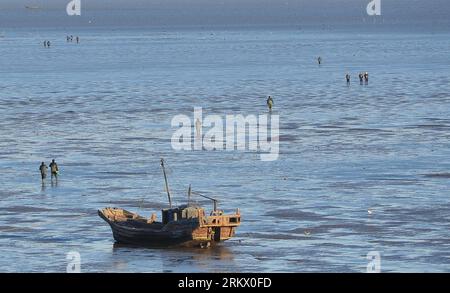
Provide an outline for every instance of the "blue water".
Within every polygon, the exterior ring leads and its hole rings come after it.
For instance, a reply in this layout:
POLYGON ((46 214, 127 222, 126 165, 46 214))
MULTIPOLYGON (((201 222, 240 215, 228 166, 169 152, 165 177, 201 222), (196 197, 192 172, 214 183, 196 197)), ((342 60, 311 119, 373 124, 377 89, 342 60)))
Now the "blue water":
MULTIPOLYGON (((370 250, 381 253, 381 270, 385 272, 450 272, 450 84, 449 33, 442 33, 341 30, 259 29, 168 29, 81 30, 77 31, 9 29, 0 33, 0 269, 4 272, 65 272, 68 251, 78 251, 81 255, 81 272, 364 272, 368 263, 366 256, 370 250), (243 221, 234 238, 219 247, 203 250, 129 248, 114 245, 110 229, 96 214, 96 209, 108 206, 122 207, 148 216, 167 205, 159 162, 163 156, 169 167, 169 179, 177 204, 183 204, 189 183, 196 190, 220 199, 220 206, 228 212, 240 207, 243 221), (224 151, 173 151, 170 140, 174 130, 170 120, 177 114, 193 115, 193 106, 202 107, 205 114, 266 114, 266 95, 274 96, 274 113, 280 115, 280 155, 278 161, 262 162, 256 152, 224 151), (58 184, 41 183, 38 167, 41 161, 48 163, 53 157, 60 164, 61 174, 58 184), (370 75, 370 85, 360 85, 356 75, 367 70, 370 75), (66 34, 80 35, 81 44, 66 43, 66 34), (353 82, 347 87, 344 76, 349 71, 353 82), (43 47, 42 40, 52 41, 50 50, 43 47), (324 61, 320 67, 315 63, 319 54, 324 61)), ((199 200, 209 209, 210 203, 199 200)))

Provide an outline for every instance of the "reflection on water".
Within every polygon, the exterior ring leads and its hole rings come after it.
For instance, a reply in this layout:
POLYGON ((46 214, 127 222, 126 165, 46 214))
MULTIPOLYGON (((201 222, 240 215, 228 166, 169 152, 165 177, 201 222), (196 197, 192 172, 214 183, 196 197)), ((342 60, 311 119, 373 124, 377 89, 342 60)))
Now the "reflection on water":
POLYGON ((178 252, 192 255, 194 259, 199 260, 213 259, 218 260, 233 260, 233 256, 231 250, 227 247, 223 245, 217 245, 202 249, 203 248, 186 248, 182 247, 164 248, 143 248, 143 247, 115 242, 112 246, 113 248, 113 255, 125 253, 134 252, 141 250, 147 250, 163 252, 172 252, 176 253, 178 252))
POLYGON ((143 265, 145 271, 155 271, 154 264, 157 263, 162 267, 162 271, 167 272, 182 272, 183 268, 187 269, 191 266, 189 270, 194 272, 211 271, 215 271, 219 272, 228 266, 235 265, 233 253, 228 247, 221 245, 214 246, 206 249, 196 248, 144 248, 136 246, 114 243, 112 246, 112 257, 114 260, 113 270, 129 271, 128 263, 135 258, 141 258, 143 265), (146 259, 152 259, 147 263, 146 259), (144 264, 148 263, 148 266, 144 264))
MULTIPOLYGON (((448 49, 450 45, 448 35, 387 33, 367 34, 360 32, 338 33, 280 30, 241 30, 217 31, 147 31, 79 32, 85 42, 77 46, 69 46, 60 32, 42 30, 36 35, 10 30, 0 45, 0 167, 2 174, 0 193, 0 261, 2 271, 65 271, 67 252, 80 252, 83 272, 199 272, 222 271, 230 272, 365 271, 367 252, 376 250, 382 254, 382 271, 448 271, 450 205, 448 196, 450 164, 450 90, 448 49), (234 238, 218 246, 203 250, 134 248, 115 245, 110 228, 95 212, 106 206, 119 206, 147 217, 168 206, 159 161, 162 156, 166 158, 175 205, 186 203, 187 187, 192 184, 193 190, 220 199, 219 206, 227 211, 242 210, 242 224, 234 238), (273 162, 261 162, 257 153, 214 151, 175 152, 171 147, 171 118, 180 113, 192 117, 193 106, 202 106, 205 115, 262 114, 267 112, 266 98, 269 94, 275 99, 273 113, 280 115, 280 158, 273 162), (61 170, 59 179, 41 184, 38 164, 55 157, 61 170), (369 85, 358 85, 356 73, 367 70, 371 77, 369 85), (54 44, 49 51, 38 46, 43 35, 54 44), (320 54, 325 62, 318 68, 314 58, 320 54), (345 83, 346 72, 353 74, 350 86, 345 83)), ((196 199, 209 210, 211 202, 196 199)))
POLYGON ((46 184, 47 183, 43 182, 41 184, 41 193, 45 193, 46 188, 46 184))
POLYGON ((51 179, 51 187, 54 188, 58 187, 58 179, 51 179))

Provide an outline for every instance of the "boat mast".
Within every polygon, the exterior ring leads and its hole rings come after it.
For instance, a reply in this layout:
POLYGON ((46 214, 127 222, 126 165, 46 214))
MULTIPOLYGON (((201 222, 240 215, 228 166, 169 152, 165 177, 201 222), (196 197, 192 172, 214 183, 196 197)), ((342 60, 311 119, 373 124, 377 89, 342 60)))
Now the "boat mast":
POLYGON ((188 206, 190 206, 191 195, 192 193, 191 185, 189 185, 188 194, 188 206))
POLYGON ((171 197, 170 193, 169 188, 167 177, 164 164, 164 159, 161 159, 161 168, 162 166, 164 176, 166 189, 168 197, 169 203, 169 207, 172 208, 172 204, 171 197))

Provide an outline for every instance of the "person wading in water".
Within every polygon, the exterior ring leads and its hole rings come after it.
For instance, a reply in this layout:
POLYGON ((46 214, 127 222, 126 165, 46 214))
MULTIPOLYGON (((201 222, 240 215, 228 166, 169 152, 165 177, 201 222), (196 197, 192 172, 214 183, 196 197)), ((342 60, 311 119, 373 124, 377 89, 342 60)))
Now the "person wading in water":
POLYGON ((44 182, 44 180, 45 180, 47 176, 47 172, 48 168, 45 164, 46 163, 42 162, 39 168, 41 174, 42 182, 44 182))
POLYGON ((364 75, 365 84, 368 84, 369 80, 369 76, 368 72, 365 72, 364 75))
POLYGON ((267 100, 267 104, 270 112, 271 110, 272 112, 272 109, 274 102, 271 96, 269 96, 267 100))
POLYGON ((196 137, 200 139, 201 139, 202 135, 202 131, 201 133, 202 128, 202 124, 200 120, 200 119, 197 118, 196 122, 195 123, 196 133, 196 137))
POLYGON ((362 86, 363 82, 363 79, 364 77, 363 73, 360 73, 359 76, 360 83, 362 86))
POLYGON ((51 171, 51 178, 53 181, 53 177, 58 178, 57 175, 58 177, 59 170, 58 166, 54 159, 53 159, 49 166, 51 171))

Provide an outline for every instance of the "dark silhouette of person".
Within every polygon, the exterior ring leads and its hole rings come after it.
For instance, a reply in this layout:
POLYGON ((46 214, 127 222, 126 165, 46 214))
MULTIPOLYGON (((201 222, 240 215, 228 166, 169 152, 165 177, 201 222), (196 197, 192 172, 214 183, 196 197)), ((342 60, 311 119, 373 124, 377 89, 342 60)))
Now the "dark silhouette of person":
POLYGON ((49 42, 51 41, 47 41, 47 48, 50 48, 51 43, 49 42))
POLYGON ((269 96, 267 100, 267 104, 269 109, 269 111, 271 111, 273 106, 274 102, 271 96, 269 96))
POLYGON ((363 73, 360 73, 359 76, 360 84, 364 84, 363 83, 364 76, 363 73))
POLYGON ((347 84, 351 84, 350 83, 351 78, 349 74, 347 72, 346 77, 347 84))
POLYGON ((368 72, 365 72, 364 77, 365 83, 368 84, 369 80, 369 76, 368 72))
POLYGON ((76 39, 77 44, 78 44, 80 39, 79 40, 79 36, 77 36, 76 39))
POLYGON ((321 65, 322 61, 322 58, 319 56, 317 59, 318 64, 321 65))
POLYGON ((47 176, 47 172, 48 168, 45 164, 46 163, 42 162, 39 168, 41 174, 41 178, 43 182, 45 180, 47 176))
POLYGON ((51 178, 55 177, 57 179, 59 171, 58 165, 57 164, 54 159, 53 159, 51 163, 49 165, 51 173, 51 178))

